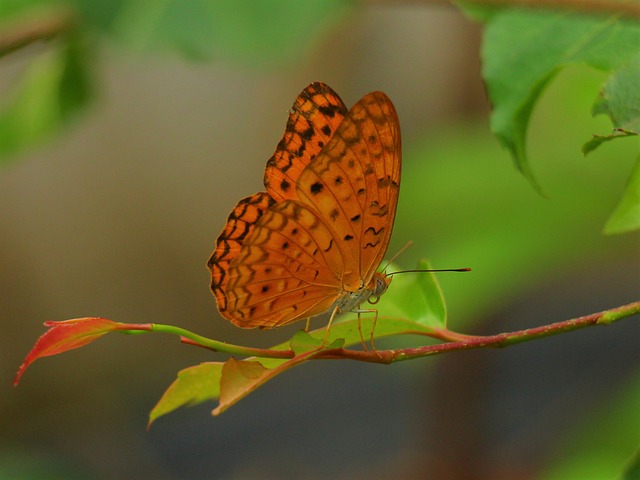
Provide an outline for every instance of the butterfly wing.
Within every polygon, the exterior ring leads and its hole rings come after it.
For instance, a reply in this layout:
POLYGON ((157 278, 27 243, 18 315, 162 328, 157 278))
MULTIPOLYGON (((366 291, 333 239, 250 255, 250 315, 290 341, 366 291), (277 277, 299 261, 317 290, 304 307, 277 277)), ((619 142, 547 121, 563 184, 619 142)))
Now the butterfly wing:
POLYGON ((274 154, 267 163, 264 179, 264 183, 268 193, 278 202, 288 199, 297 199, 296 184, 302 170, 319 154, 347 113, 347 109, 338 94, 325 84, 319 82, 315 82, 306 87, 297 98, 292 107, 283 137, 279 143, 274 154))
POLYGON ((369 284, 387 249, 395 216, 400 178, 400 134, 398 118, 391 101, 383 93, 375 92, 364 96, 347 114, 315 157, 309 158, 308 164, 296 173, 296 168, 267 171, 264 184, 280 185, 283 178, 289 183, 295 179, 295 188, 280 189, 276 196, 292 195, 294 199, 259 205, 266 207, 237 245, 233 255, 223 257, 224 281, 212 286, 222 314, 238 326, 270 328, 283 325, 324 312, 343 296, 369 284))
POLYGON ((386 253, 393 227, 398 199, 401 168, 401 142, 399 122, 395 108, 389 98, 382 92, 374 92, 365 96, 353 106, 327 145, 318 156, 302 173, 297 183, 299 201, 311 209, 315 209, 323 223, 328 227, 334 240, 333 248, 338 250, 344 262, 341 273, 341 284, 344 291, 351 292, 368 285, 386 253))
POLYGON ((296 196, 296 182, 301 172, 322 149, 346 114, 347 109, 340 97, 328 86, 318 81, 306 87, 296 99, 292 107, 283 137, 279 143, 274 154, 267 163, 264 180, 266 191, 243 198, 233 209, 222 232, 217 239, 216 247, 207 264, 211 272, 211 288, 216 298, 220 312, 227 318, 233 321, 237 316, 232 313, 237 306, 237 299, 234 295, 233 307, 229 307, 228 291, 234 291, 229 286, 229 271, 231 262, 237 259, 245 239, 254 229, 259 219, 271 205, 296 196))
POLYGON ((231 261, 238 257, 244 240, 255 227, 258 220, 271 205, 276 203, 266 192, 259 193, 243 198, 234 208, 228 217, 226 225, 217 240, 215 249, 207 263, 211 273, 211 288, 216 298, 219 310, 223 314, 227 311, 228 305, 226 294, 229 268, 231 261))
POLYGON ((341 269, 341 257, 333 245, 331 233, 315 212, 294 201, 287 201, 275 204, 260 218, 251 234, 246 238, 239 254, 229 266, 225 295, 228 300, 228 309, 223 314, 235 324, 244 328, 262 327, 271 328, 323 313, 341 296, 340 281, 338 273, 341 269))

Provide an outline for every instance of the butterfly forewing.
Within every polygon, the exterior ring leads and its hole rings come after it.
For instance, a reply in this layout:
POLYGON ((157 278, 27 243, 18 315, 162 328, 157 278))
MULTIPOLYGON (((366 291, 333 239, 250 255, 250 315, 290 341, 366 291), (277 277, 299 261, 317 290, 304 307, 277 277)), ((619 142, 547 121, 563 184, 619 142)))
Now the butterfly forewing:
POLYGON ((314 159, 331 137, 347 113, 347 109, 340 97, 328 86, 318 81, 308 86, 297 98, 292 107, 283 137, 278 145, 274 154, 267 163, 264 179, 264 183, 268 193, 277 201, 282 201, 286 199, 297 199, 296 182, 304 168, 314 159))
POLYGON ((342 289, 352 291, 369 284, 385 253, 389 242, 395 216, 399 188, 401 156, 399 123, 395 109, 387 96, 380 92, 374 92, 365 96, 353 106, 329 142, 314 161, 303 171, 298 180, 299 200, 310 208, 316 208, 322 220, 331 230, 334 243, 332 247, 340 251, 344 264, 340 273, 342 277, 342 289))

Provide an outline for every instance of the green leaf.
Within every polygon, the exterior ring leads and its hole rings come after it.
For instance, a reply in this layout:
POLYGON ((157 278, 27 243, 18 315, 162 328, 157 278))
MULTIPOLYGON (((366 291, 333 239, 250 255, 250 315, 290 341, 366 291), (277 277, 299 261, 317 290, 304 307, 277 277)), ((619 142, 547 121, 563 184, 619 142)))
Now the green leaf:
POLYGON ((150 412, 149 417, 148 428, 158 418, 182 406, 193 406, 208 400, 213 400, 219 397, 220 393, 220 382, 223 365, 221 362, 205 362, 198 365, 186 368, 178 372, 177 378, 169 387, 158 402, 150 412))
MULTIPOLYGON (((294 334, 290 341, 290 345, 295 354, 299 355, 316 350, 323 349, 322 350, 342 348, 345 343, 344 339, 338 338, 330 342, 324 343, 324 336, 321 338, 313 338, 310 334, 303 330, 300 330, 294 334)), ((262 358, 261 363, 266 366, 262 358)), ((281 360, 280 363, 284 363, 281 360)))
POLYGON ((186 2, 182 0, 145 0, 126 3, 113 23, 112 30, 120 38, 135 48, 146 50, 176 50, 192 58, 203 59, 218 57, 250 64, 274 65, 292 60, 305 51, 326 25, 342 17, 349 2, 342 0, 307 0, 303 2, 296 0, 220 0, 213 2, 206 0, 193 0, 186 2))
POLYGON ((640 156, 639 156, 627 182, 622 198, 609 218, 604 228, 605 234, 613 234, 624 233, 640 229, 640 156))
MULTIPOLYGON (((640 54, 628 64, 624 66, 611 75, 604 86, 600 95, 592 107, 592 115, 606 114, 611 120, 614 127, 621 129, 639 133, 640 129, 640 54)), ((640 43, 637 43, 638 48, 640 48, 640 43)))
MULTIPOLYGON (((380 307, 381 315, 402 315, 418 325, 425 327, 428 331, 433 328, 446 328, 446 308, 443 296, 435 272, 417 272, 395 275, 389 290, 386 304, 380 307)), ((433 268, 429 262, 422 259, 417 265, 416 269, 427 270, 433 268)))
POLYGON ((290 340, 290 344, 291 348, 294 352, 297 355, 316 349, 322 346, 322 339, 313 337, 303 330, 298 330, 290 340))
MULTIPOLYGON (((635 23, 623 21, 617 15, 605 18, 553 12, 534 11, 519 9, 506 9, 488 17, 482 49, 483 75, 493 108, 490 121, 491 129, 503 146, 509 150, 517 168, 525 175, 534 187, 539 188, 527 161, 525 143, 528 123, 537 99, 560 70, 568 65, 584 63, 598 69, 613 72, 622 68, 637 56, 637 46, 640 41, 640 27, 635 23)), ((622 74, 622 82, 614 82, 617 107, 632 94, 626 87, 624 91, 619 87, 619 83, 626 85, 628 74, 622 74)))
POLYGON ((88 103, 91 98, 92 83, 86 63, 86 54, 83 42, 75 36, 70 36, 32 62, 20 83, 4 102, 0 112, 0 162, 7 161, 9 155, 41 142, 67 125, 88 103))

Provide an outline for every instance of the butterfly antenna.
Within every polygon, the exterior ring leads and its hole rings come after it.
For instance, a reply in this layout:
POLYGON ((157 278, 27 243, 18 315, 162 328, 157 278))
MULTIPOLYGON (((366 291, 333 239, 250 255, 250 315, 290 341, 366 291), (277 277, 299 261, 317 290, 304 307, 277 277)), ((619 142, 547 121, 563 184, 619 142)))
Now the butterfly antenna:
POLYGON ((406 245, 399 250, 387 263, 384 268, 383 271, 385 271, 390 264, 405 251, 413 245, 413 241, 408 241, 406 245))
POLYGON ((438 272, 467 272, 472 270, 468 266, 463 268, 447 269, 412 269, 393 272, 386 275, 391 276, 396 274, 405 273, 415 273, 438 272))

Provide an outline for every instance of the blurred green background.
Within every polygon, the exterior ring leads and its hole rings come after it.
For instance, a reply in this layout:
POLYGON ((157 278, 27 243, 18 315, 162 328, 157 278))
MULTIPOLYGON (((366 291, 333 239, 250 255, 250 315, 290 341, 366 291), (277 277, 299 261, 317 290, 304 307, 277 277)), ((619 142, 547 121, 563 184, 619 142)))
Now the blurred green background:
MULTIPOLYGON (((349 106, 370 90, 383 90, 395 102, 403 130, 403 184, 390 254, 411 240, 415 243, 397 262, 408 269, 426 256, 436 268, 472 266, 472 273, 439 275, 449 308, 449 328, 467 333, 488 334, 542 325, 637 301, 640 266, 638 235, 602 236, 601 229, 619 199, 639 146, 632 138, 609 143, 584 159, 579 148, 593 133, 609 130, 606 118, 590 118, 589 109, 605 76, 585 67, 573 67, 560 74, 535 109, 528 138, 532 168, 547 197, 535 193, 488 131, 488 108, 480 77, 480 28, 452 7, 440 5, 309 2, 309 9, 256 2, 75 2, 84 14, 82 40, 73 40, 86 64, 86 84, 70 84, 71 102, 92 98, 88 113, 74 118, 61 134, 14 155, 0 170, 1 339, 0 351, 0 478, 191 478, 444 478, 449 479, 614 478, 640 442, 638 375, 640 330, 636 318, 502 350, 463 352, 386 367, 321 361, 284 374, 216 419, 209 417, 212 404, 178 410, 145 429, 148 412, 181 368, 218 357, 159 335, 108 337, 87 348, 36 363, 15 390, 10 387, 16 369, 43 329, 42 322, 94 315, 118 321, 172 323, 220 340, 265 347, 288 338, 299 326, 263 332, 238 330, 218 316, 204 265, 231 208, 242 197, 260 190, 264 166, 280 139, 292 101, 307 84, 318 79, 331 85, 349 106)), ((27 46, 0 59, 0 94, 7 99, 36 62, 56 51, 61 40, 27 46)), ((28 14, 0 22, 0 36, 30 23, 28 14)), ((31 17, 35 24, 52 14, 44 7, 31 17)), ((8 2, 17 10, 33 2, 8 2)))

